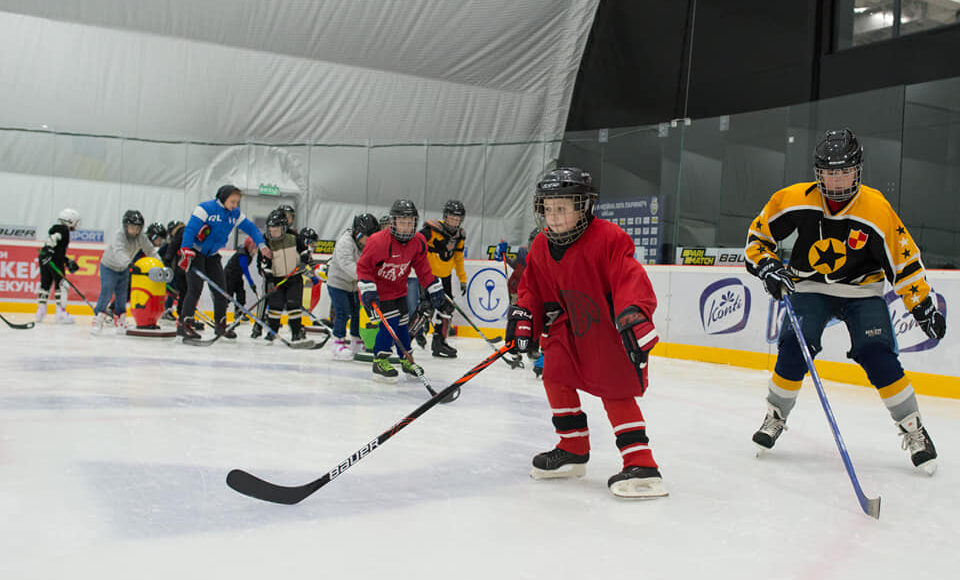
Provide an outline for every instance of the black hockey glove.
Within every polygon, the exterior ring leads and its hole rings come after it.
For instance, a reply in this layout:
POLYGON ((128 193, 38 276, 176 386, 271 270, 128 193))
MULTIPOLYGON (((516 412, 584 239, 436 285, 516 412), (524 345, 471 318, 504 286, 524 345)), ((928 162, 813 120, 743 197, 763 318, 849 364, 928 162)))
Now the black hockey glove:
POLYGON ((766 292, 772 296, 775 300, 780 300, 785 296, 792 294, 795 290, 795 283, 790 275, 779 260, 768 258, 766 261, 762 262, 757 272, 757 276, 763 281, 766 292))
POLYGON ((445 294, 440 280, 437 278, 427 288, 428 295, 433 306, 441 317, 450 318, 453 311, 453 306, 449 303, 445 294))
POLYGON ((71 273, 75 273, 79 270, 79 266, 76 261, 68 258, 65 265, 67 270, 71 273))
POLYGON ((531 345, 533 333, 532 314, 528 309, 514 305, 509 308, 507 318, 507 323, 505 333, 505 342, 509 343, 512 341, 514 345, 510 352, 514 354, 527 352, 531 345))
POLYGON ((647 366, 649 352, 659 340, 655 327, 647 315, 635 305, 630 305, 621 312, 616 318, 616 329, 620 334, 627 354, 635 368, 643 391, 647 388, 647 376, 645 371, 647 366))
POLYGON ((419 303, 417 308, 410 321, 409 329, 411 336, 418 336, 425 328, 429 326, 429 322, 433 316, 434 310, 429 300, 424 296, 419 303))
POLYGON ((467 292, 467 283, 465 282, 461 282, 460 284, 461 296, 465 296, 467 292))
POLYGON ((928 295, 923 301, 911 310, 911 313, 916 320, 921 329, 932 339, 941 339, 945 336, 946 326, 945 317, 938 310, 933 302, 932 298, 928 295))
POLYGON ((379 300, 376 283, 368 280, 358 280, 358 288, 362 304, 368 316, 372 320, 379 320, 372 306, 375 303, 379 303, 379 300))

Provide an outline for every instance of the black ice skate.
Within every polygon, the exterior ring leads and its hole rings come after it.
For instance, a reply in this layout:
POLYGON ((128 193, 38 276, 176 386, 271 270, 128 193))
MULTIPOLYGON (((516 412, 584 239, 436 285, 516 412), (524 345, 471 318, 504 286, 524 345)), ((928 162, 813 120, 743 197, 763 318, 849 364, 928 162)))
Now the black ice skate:
POLYGON ((440 358, 457 358, 457 351, 443 340, 442 336, 434 333, 432 343, 432 356, 440 358))
POLYGON ((896 424, 900 434, 903 438, 902 448, 910 452, 913 465, 932 476, 937 468, 937 452, 925 428, 921 423, 919 413, 915 411, 896 424))
POLYGON ((585 465, 589 459, 589 452, 582 455, 574 454, 559 448, 554 448, 553 450, 536 455, 533 459, 533 468, 530 474, 533 479, 540 479, 582 477, 585 473, 585 465))
POLYGON ((618 497, 634 499, 647 499, 667 496, 668 492, 663 486, 661 475, 656 467, 627 466, 623 471, 610 477, 608 481, 608 486, 611 492, 618 497))
POLYGON ((255 339, 260 337, 262 333, 262 329, 260 325, 258 324, 254 324, 251 331, 251 338, 255 339))
POLYGON ((753 435, 752 440, 758 446, 757 456, 772 448, 781 433, 787 429, 785 425, 785 419, 780 409, 768 402, 768 411, 766 416, 760 429, 753 435))
POLYGON ((420 347, 425 350, 427 342, 423 332, 422 332, 415 335, 414 338, 416 342, 420 347))
POLYGON ((399 372, 389 363, 389 353, 383 352, 378 354, 373 358, 372 369, 375 379, 382 382, 393 383, 397 383, 399 372))
POLYGON ((306 330, 301 326, 296 329, 291 328, 291 341, 294 342, 306 340, 306 330))

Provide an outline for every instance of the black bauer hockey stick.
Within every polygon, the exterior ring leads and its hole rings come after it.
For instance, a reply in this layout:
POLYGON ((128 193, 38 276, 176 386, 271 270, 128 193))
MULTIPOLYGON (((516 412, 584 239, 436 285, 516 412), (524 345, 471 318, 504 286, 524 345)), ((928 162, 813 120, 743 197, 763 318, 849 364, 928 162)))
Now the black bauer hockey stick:
MULTIPOLYGON (((503 339, 498 336, 492 339, 488 339, 473 322, 462 308, 449 296, 445 295, 445 297, 480 336, 490 347, 496 350, 495 344, 503 339)), ((521 355, 515 355, 511 357, 504 356, 502 360, 513 369, 520 368, 524 368, 524 366, 521 355)))
POLYGON ((467 382, 502 356, 513 346, 512 342, 505 345, 471 369, 456 381, 432 397, 391 427, 366 444, 321 477, 310 483, 299 486, 283 486, 268 482, 241 469, 234 469, 229 472, 226 478, 227 485, 235 491, 253 498, 280 504, 292 505, 300 502, 342 474, 349 468, 381 446, 389 439, 440 402, 440 400, 467 382))
MULTIPOLYGON (((281 287, 284 283, 295 275, 302 273, 303 269, 298 267, 288 275, 275 285, 273 289, 262 297, 252 306, 251 310, 255 310, 264 301, 281 287)), ((209 346, 216 342, 223 335, 216 335, 214 338, 205 340, 199 339, 184 339, 182 343, 191 345, 204 347, 209 346)), ((241 323, 242 318, 238 316, 227 328, 228 331, 237 327, 241 323)))
MULTIPOLYGON (((436 396, 437 392, 429 383, 423 375, 422 369, 415 365, 412 355, 404 346, 390 325, 376 302, 373 302, 371 305, 380 320, 380 324, 384 327, 391 336, 404 358, 408 360, 413 365, 414 373, 432 396, 436 396)), ((459 388, 450 392, 446 398, 440 401, 442 403, 448 403, 452 402, 458 398, 460 394, 459 388)))
POLYGON ((96 316, 96 311, 94 306, 84 295, 65 275, 53 262, 48 262, 48 266, 62 278, 80 297, 91 309, 96 316))
POLYGON ((34 328, 36 322, 32 321, 22 324, 14 323, 8 320, 1 315, 0 314, 0 319, 10 327, 14 329, 29 329, 34 328))
POLYGON ((863 492, 838 427, 830 405, 828 401, 822 384, 801 329, 800 323, 787 296, 783 296, 783 302, 793 327, 807 366, 809 370, 822 406, 831 428, 840 454, 862 510, 869 516, 879 519, 881 497, 867 498, 863 492))
POLYGON ((308 340, 304 341, 290 342, 282 337, 259 318, 254 315, 234 298, 228 294, 218 285, 199 269, 192 270, 212 288, 231 302, 245 314, 249 318, 262 327, 267 332, 273 335, 291 349, 308 350, 313 350, 322 346, 308 340))

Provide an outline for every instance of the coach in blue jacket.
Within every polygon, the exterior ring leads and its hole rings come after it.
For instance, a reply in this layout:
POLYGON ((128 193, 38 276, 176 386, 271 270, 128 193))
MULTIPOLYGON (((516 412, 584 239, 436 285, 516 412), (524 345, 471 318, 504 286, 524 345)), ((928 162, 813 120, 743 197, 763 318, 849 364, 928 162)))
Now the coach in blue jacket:
MULTIPOLYGON (((200 338, 193 326, 193 316, 205 282, 195 273, 199 269, 222 288, 226 283, 219 250, 225 246, 234 227, 238 227, 254 240, 263 255, 269 258, 271 253, 255 224, 244 215, 238 207, 242 196, 241 190, 233 185, 224 185, 219 188, 215 199, 200 203, 193 212, 185 228, 179 253, 179 265, 187 274, 187 291, 179 310, 178 335, 187 338, 200 338)), ((226 330, 226 317, 227 299, 211 287, 216 325, 216 334, 229 338, 236 338, 236 333, 226 330)))

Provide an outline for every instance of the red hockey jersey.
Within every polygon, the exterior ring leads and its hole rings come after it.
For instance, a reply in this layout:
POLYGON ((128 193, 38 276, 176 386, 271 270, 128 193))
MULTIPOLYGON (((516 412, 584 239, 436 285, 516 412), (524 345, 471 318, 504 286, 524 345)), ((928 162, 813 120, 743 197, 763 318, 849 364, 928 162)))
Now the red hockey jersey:
POLYGON ((595 217, 581 237, 569 247, 559 262, 551 256, 546 237, 538 235, 531 245, 524 274, 520 283, 517 304, 533 312, 534 332, 546 331, 540 342, 545 354, 543 378, 567 384, 602 398, 625 398, 642 395, 642 388, 636 371, 627 354, 614 322, 616 315, 631 305, 636 305, 651 318, 657 302, 651 283, 642 265, 634 259, 634 243, 617 224, 595 217))
POLYGON ((367 280, 375 282, 380 300, 391 300, 407 295, 407 281, 411 268, 416 271, 420 285, 427 288, 435 279, 427 258, 427 243, 423 235, 418 233, 408 242, 404 244, 397 241, 388 230, 382 230, 368 237, 357 263, 356 271, 359 280, 367 280))

